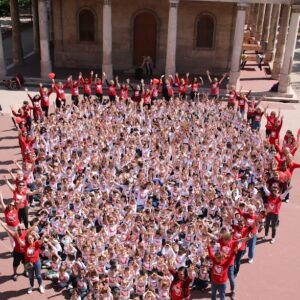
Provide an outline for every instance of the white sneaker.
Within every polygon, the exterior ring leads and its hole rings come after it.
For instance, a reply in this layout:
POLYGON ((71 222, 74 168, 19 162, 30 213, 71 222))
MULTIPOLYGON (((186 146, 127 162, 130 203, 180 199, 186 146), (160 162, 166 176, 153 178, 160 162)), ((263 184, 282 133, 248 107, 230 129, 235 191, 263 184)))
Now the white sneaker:
POLYGON ((275 242, 275 238, 272 238, 270 242, 272 244, 276 243, 275 242))
POLYGON ((268 240, 267 239, 267 236, 263 236, 262 239, 264 241, 268 240))
POLYGON ((39 289, 40 293, 43 294, 45 293, 45 290, 43 286, 41 285, 40 284, 39 289))
POLYGON ((248 263, 251 264, 253 263, 253 258, 252 258, 248 260, 248 263))
POLYGON ((29 294, 31 294, 33 290, 33 287, 30 287, 27 292, 29 294))

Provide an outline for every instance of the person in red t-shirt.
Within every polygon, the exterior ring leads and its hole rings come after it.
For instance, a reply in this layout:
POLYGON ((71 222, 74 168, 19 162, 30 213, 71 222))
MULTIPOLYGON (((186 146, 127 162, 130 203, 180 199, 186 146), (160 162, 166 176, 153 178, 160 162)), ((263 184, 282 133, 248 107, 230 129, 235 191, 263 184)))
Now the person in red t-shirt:
POLYGON ((239 213, 245 220, 246 225, 251 233, 251 239, 249 239, 247 243, 248 251, 248 262, 251 264, 253 262, 256 245, 257 237, 257 225, 260 219, 259 220, 259 216, 255 211, 255 206, 251 205, 249 205, 246 211, 242 210, 242 206, 238 209, 239 213))
POLYGON ((50 104, 49 98, 53 91, 53 89, 47 90, 49 89, 45 87, 44 88, 42 83, 40 83, 40 88, 39 90, 41 98, 41 107, 44 113, 45 117, 48 117, 49 108, 50 104))
POLYGON ((72 103, 76 106, 78 106, 79 102, 79 94, 80 78, 78 78, 78 80, 73 81, 72 77, 71 75, 68 79, 68 85, 70 85, 71 91, 71 95, 72 103))
POLYGON ((34 195, 38 193, 38 191, 31 191, 27 190, 27 187, 26 187, 24 182, 19 182, 15 187, 10 183, 6 177, 4 177, 6 183, 10 189, 13 193, 13 198, 14 202, 18 209, 18 216, 20 221, 24 223, 25 227, 28 228, 28 197, 30 194, 30 196, 34 195))
MULTIPOLYGON (((220 250, 224 256, 224 258, 228 258, 234 250, 236 247, 238 243, 238 241, 234 239, 232 239, 231 234, 228 232, 224 232, 218 241, 220 245, 220 250)), ((235 289, 234 270, 234 260, 235 256, 232 256, 229 267, 228 268, 228 276, 230 284, 231 292, 231 297, 234 298, 235 294, 235 289)))
POLYGON ((297 139, 296 139, 291 130, 287 130, 283 139, 283 141, 282 148, 286 147, 290 149, 291 153, 295 153, 299 145, 299 139, 300 137, 297 133, 297 139))
POLYGON ((116 94, 117 96, 116 87, 117 83, 113 80, 108 81, 106 77, 106 73, 104 71, 103 73, 103 78, 104 78, 106 83, 108 87, 108 94, 110 102, 113 103, 116 101, 116 94))
POLYGON ((171 300, 189 300, 190 298, 190 289, 189 285, 193 280, 193 275, 192 266, 188 269, 184 267, 180 267, 177 271, 173 268, 169 268, 169 272, 173 275, 173 280, 170 287, 170 296, 171 300))
POLYGON ((44 241, 44 236, 41 240, 37 240, 36 234, 32 233, 34 232, 30 232, 26 235, 25 242, 20 239, 19 238, 19 242, 25 249, 25 265, 28 270, 28 276, 29 278, 30 286, 27 293, 29 294, 33 292, 32 291, 34 286, 34 274, 36 277, 39 285, 39 289, 41 293, 45 292, 44 288, 42 284, 41 265, 40 256, 39 258, 40 252, 40 247, 41 245, 44 241))
POLYGON ((256 101, 255 97, 250 97, 252 98, 248 101, 247 102, 248 107, 247 110, 247 122, 251 125, 253 123, 255 115, 255 111, 256 109, 259 105, 263 99, 262 97, 260 100, 256 101))
POLYGON ((244 218, 240 218, 237 225, 232 225, 233 231, 233 238, 234 240, 238 240, 243 239, 240 243, 238 251, 235 257, 234 264, 234 276, 237 276, 238 273, 240 268, 241 260, 246 251, 247 237, 252 238, 251 229, 249 231, 249 227, 245 225, 245 220, 244 218))
POLYGON ((91 70, 90 75, 89 79, 87 76, 85 79, 83 79, 81 71, 79 74, 79 79, 82 85, 83 85, 84 93, 84 99, 88 100, 90 98, 92 91, 92 86, 93 76, 94 72, 92 71, 91 70))
POLYGON ((95 90, 95 94, 97 98, 97 101, 101 104, 103 104, 103 81, 98 76, 98 74, 96 74, 95 77, 94 86, 95 90))
POLYGON ((178 92, 180 101, 181 100, 186 100, 186 95, 187 87, 189 83, 189 73, 186 73, 186 78, 181 78, 180 80, 178 72, 177 74, 176 72, 175 77, 175 81, 178 87, 178 92))
POLYGON ((273 127, 270 129, 269 136, 269 141, 270 145, 272 145, 279 144, 280 132, 280 131, 282 127, 283 121, 283 117, 282 115, 281 119, 276 119, 276 120, 273 127))
POLYGON ((194 78, 193 82, 189 85, 190 89, 190 97, 192 101, 194 101, 196 97, 199 101, 199 94, 200 96, 199 89, 200 87, 204 85, 204 83, 202 78, 201 76, 199 77, 200 81, 199 82, 197 77, 194 77, 194 78))
POLYGON ((279 194, 279 187, 276 183, 271 186, 271 191, 265 186, 263 187, 265 193, 268 197, 267 210, 266 220, 265 231, 265 235, 262 240, 266 240, 268 236, 270 224, 272 228, 272 238, 270 242, 271 244, 275 243, 276 232, 276 228, 278 224, 279 216, 282 200, 284 200, 289 191, 292 187, 293 186, 289 186, 286 191, 282 194, 279 194))
POLYGON ((11 107, 10 106, 13 115, 22 119, 23 120, 24 120, 27 131, 30 132, 31 130, 32 121, 31 112, 33 110, 33 106, 30 106, 28 101, 23 101, 23 105, 22 105, 21 109, 18 110, 18 112, 14 112, 16 111, 11 107))
POLYGON ((55 79, 52 79, 52 88, 55 90, 56 94, 56 108, 59 109, 60 109, 62 105, 65 106, 66 104, 66 99, 65 90, 68 86, 68 81, 64 84, 61 82, 60 81, 57 85, 55 82, 55 79))
POLYGON ((130 85, 130 81, 127 81, 127 82, 132 90, 133 92, 132 96, 131 97, 132 101, 136 103, 140 103, 142 99, 142 95, 143 91, 142 93, 144 86, 144 81, 145 80, 141 79, 141 85, 138 84, 134 86, 131 83, 130 85))
POLYGON ((13 280, 16 281, 18 276, 17 274, 17 270, 20 263, 24 264, 25 262, 25 249, 24 244, 26 236, 28 232, 25 228, 24 224, 20 223, 17 227, 17 232, 16 232, 12 230, 6 225, 1 221, 0 220, 0 224, 14 241, 13 260, 13 280), (22 241, 22 243, 19 242, 22 241))
MULTIPOLYGON (((6 225, 7 223, 8 228, 12 230, 13 232, 17 232, 17 226, 18 226, 20 222, 19 223, 18 213, 18 209, 14 203, 12 202, 7 205, 4 204, 2 192, 0 190, 0 204, 4 214, 6 225)), ((13 249, 14 247, 14 241, 12 237, 10 237, 10 242, 13 249)))
POLYGON ((266 129, 266 135, 267 139, 269 137, 271 132, 274 127, 277 120, 279 119, 280 115, 280 111, 278 112, 278 116, 276 116, 276 112, 274 111, 272 111, 269 116, 266 112, 265 115, 265 116, 267 120, 265 127, 266 129))
POLYGON ((268 107, 265 108, 263 112, 262 109, 260 107, 256 107, 255 111, 254 112, 253 120, 251 124, 251 129, 253 130, 257 130, 259 131, 261 124, 262 117, 265 113, 265 111, 266 111, 268 107))
POLYGON ((209 97, 218 99, 220 95, 220 86, 223 81, 227 75, 225 72, 219 82, 218 80, 219 79, 215 77, 212 81, 209 70, 207 70, 206 72, 210 83, 210 93, 209 97))
POLYGON ((27 95, 28 96, 32 103, 33 109, 33 114, 34 120, 35 122, 39 122, 41 119, 43 115, 43 112, 41 108, 41 96, 38 94, 33 97, 30 95, 27 88, 25 88, 27 95))
POLYGON ((208 254, 211 260, 212 260, 211 279, 211 286, 212 292, 211 299, 214 300, 216 299, 217 292, 219 292, 220 298, 221 300, 225 300, 226 284, 226 282, 228 278, 228 269, 237 251, 237 246, 232 250, 226 258, 224 256, 221 251, 217 250, 216 253, 213 253, 212 247, 210 244, 208 247, 208 254))
POLYGON ((126 83, 124 81, 120 86, 119 81, 117 84, 120 89, 119 96, 119 100, 122 101, 126 101, 126 103, 127 103, 129 96, 129 84, 130 80, 128 79, 127 78, 126 83))
POLYGON ((227 101, 227 107, 230 109, 234 109, 236 104, 237 96, 238 95, 236 91, 234 86, 232 86, 228 94, 226 94, 228 101, 227 99, 228 103, 227 101))

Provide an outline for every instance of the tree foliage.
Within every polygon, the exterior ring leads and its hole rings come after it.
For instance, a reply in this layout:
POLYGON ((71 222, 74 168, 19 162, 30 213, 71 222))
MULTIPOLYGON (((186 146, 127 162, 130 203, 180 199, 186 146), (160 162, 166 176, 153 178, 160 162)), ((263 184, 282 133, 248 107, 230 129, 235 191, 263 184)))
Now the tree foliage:
MULTIPOLYGON (((4 16, 8 16, 10 15, 10 11, 9 0, 0 0, 0 17, 4 16)), ((21 10, 25 9, 30 8, 31 4, 31 0, 18 0, 19 8, 21 10)))

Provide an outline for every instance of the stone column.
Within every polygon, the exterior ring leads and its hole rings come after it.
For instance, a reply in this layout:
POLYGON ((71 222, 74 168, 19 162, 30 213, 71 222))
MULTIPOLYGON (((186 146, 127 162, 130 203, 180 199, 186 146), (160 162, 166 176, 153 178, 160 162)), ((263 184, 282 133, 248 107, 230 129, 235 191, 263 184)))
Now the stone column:
POLYGON ((292 12, 290 20, 290 24, 287 39, 284 55, 283 61, 279 77, 279 84, 278 91, 281 93, 287 93, 290 81, 290 75, 292 68, 295 49, 297 40, 297 36, 299 27, 300 13, 300 5, 293 5, 292 8, 292 12))
POLYGON ((169 13, 168 28, 167 45, 166 60, 165 73, 167 77, 170 73, 173 77, 176 72, 176 54, 177 32, 177 28, 178 8, 179 0, 169 0, 169 13))
POLYGON ((258 18, 259 9, 260 5, 257 3, 252 5, 254 5, 254 7, 251 14, 250 19, 250 23, 252 34, 255 34, 257 26, 258 18))
POLYGON ((33 50, 34 52, 38 52, 39 50, 39 45, 40 41, 39 36, 39 26, 38 9, 38 0, 32 0, 32 16, 33 34, 33 50))
POLYGON ((264 17, 265 13, 266 4, 260 4, 259 12, 258 17, 258 21, 256 29, 255 37, 257 41, 261 41, 263 25, 264 21, 264 17))
POLYGON ((274 79, 278 79, 282 63, 284 50, 286 44, 286 40, 289 22, 290 16, 290 5, 282 5, 281 8, 282 9, 281 16, 279 22, 279 31, 277 39, 277 43, 275 56, 273 64, 272 73, 272 78, 274 79))
POLYGON ((280 4, 273 4, 271 20, 270 25, 270 30, 269 35, 266 52, 265 57, 265 59, 269 62, 273 60, 275 43, 278 29, 279 18, 280 12, 280 4))
POLYGON ((241 57, 242 47, 243 42, 244 28, 246 16, 246 12, 247 4, 237 4, 237 12, 234 37, 232 52, 231 63, 231 65, 229 83, 231 85, 233 85, 239 88, 240 70, 241 57))
POLYGON ((50 52, 49 43, 49 35, 48 20, 47 5, 46 0, 38 0, 38 8, 39 20, 40 42, 40 57, 41 73, 41 77, 44 78, 48 78, 48 73, 51 72, 52 67, 51 64, 50 52))
POLYGON ((112 1, 110 0, 104 0, 103 5, 103 36, 102 40, 103 46, 103 56, 102 67, 102 71, 105 72, 108 79, 112 79, 113 77, 112 53, 112 9, 111 5, 112 1))
POLYGON ((2 77, 6 76, 6 66, 4 54, 3 43, 2 38, 1 23, 0 26, 0 77, 2 77))
POLYGON ((270 25, 272 9, 272 4, 266 4, 265 14, 263 26, 262 37, 262 42, 261 40, 262 48, 264 53, 266 52, 269 35, 270 29, 270 25))
POLYGON ((22 36, 19 17, 19 9, 18 0, 10 0, 10 11, 12 26, 13 30, 12 31, 12 45, 13 63, 17 65, 19 65, 23 64, 24 60, 23 53, 22 40, 22 36))

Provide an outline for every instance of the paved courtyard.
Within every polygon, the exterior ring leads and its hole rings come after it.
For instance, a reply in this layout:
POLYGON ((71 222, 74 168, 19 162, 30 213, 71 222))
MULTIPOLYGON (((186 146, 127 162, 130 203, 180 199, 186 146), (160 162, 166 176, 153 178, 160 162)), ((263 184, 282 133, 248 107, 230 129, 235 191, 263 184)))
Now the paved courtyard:
MULTIPOLYGON (((283 204, 281 216, 281 221, 277 239, 275 244, 263 243, 259 240, 254 263, 250 265, 246 263, 242 265, 242 268, 237 280, 236 296, 237 300, 280 300, 299 299, 299 294, 298 289, 300 269, 300 257, 299 253, 300 243, 300 236, 298 232, 300 225, 300 189, 298 184, 300 181, 300 170, 296 170, 292 181, 293 189, 291 193, 291 201, 287 204, 283 204)), ((40 295, 38 291, 34 291, 32 295, 27 295, 28 279, 24 277, 20 276, 17 282, 11 280, 12 269, 11 271, 12 260, 10 253, 11 249, 6 234, 0 230, 0 300, 17 299, 63 299, 63 294, 56 294, 46 283, 46 294, 40 295)), ((13 163, 14 160, 20 159, 20 155, 17 138, 17 133, 14 129, 9 114, 0 116, 0 187, 6 200, 10 198, 11 194, 8 189, 4 184, 3 175, 7 173, 7 168, 14 168, 13 163)), ((265 102, 261 106, 269 105, 270 109, 280 109, 285 118, 284 119, 282 133, 289 129, 296 133, 300 125, 300 104, 269 103, 265 102)), ((24 91, 7 91, 0 88, 0 103, 5 113, 9 112, 9 105, 16 107, 21 106, 22 101, 26 99, 26 95, 24 91)), ((300 40, 298 40, 298 48, 296 52, 295 59, 294 72, 292 78, 293 84, 299 97, 300 91, 300 40)), ((197 292, 193 294, 193 299, 209 299, 210 294, 197 292)), ((247 80, 257 86, 263 86, 265 79, 259 78, 255 80, 247 80)), ((300 152, 299 150, 294 160, 300 163, 300 152)), ((54 95, 50 98, 54 101, 54 95)), ((262 72, 261 76, 265 76, 262 72)))

